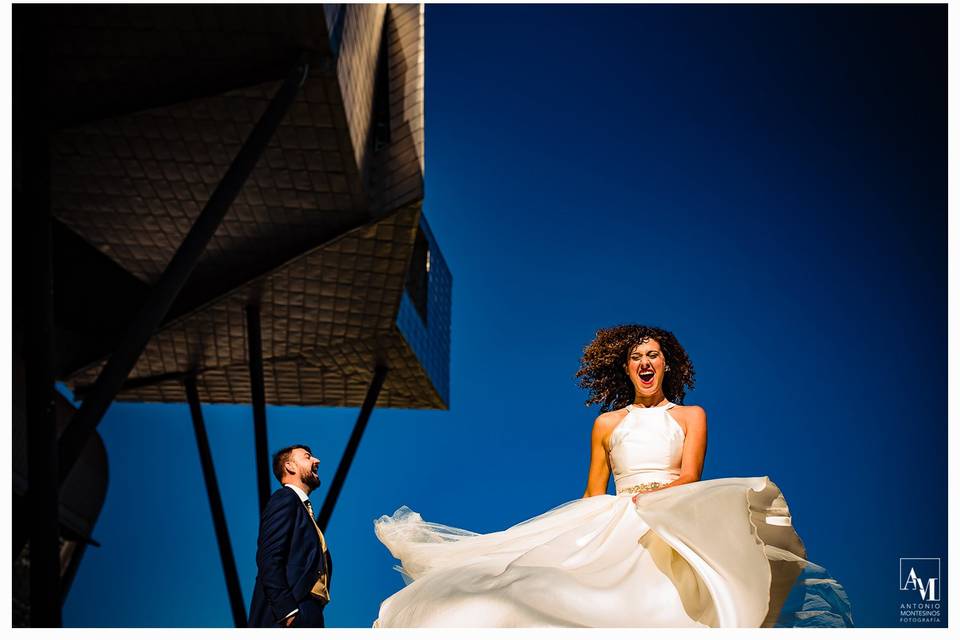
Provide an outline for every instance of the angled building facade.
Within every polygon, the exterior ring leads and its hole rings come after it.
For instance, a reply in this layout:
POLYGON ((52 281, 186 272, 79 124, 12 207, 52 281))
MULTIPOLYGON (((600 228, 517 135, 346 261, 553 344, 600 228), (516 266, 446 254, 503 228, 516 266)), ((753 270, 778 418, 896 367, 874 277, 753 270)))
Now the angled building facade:
MULTIPOLYGON (((422 211, 424 192, 424 16, 421 4, 327 5, 107 5, 17 6, 14 11, 15 132, 14 219, 14 320, 15 354, 29 369, 15 379, 24 396, 22 456, 57 459, 58 482, 27 474, 18 485, 21 520, 55 512, 50 495, 67 496, 72 474, 85 464, 106 468, 106 458, 86 455, 104 411, 111 402, 189 402, 199 418, 201 402, 254 404, 259 496, 268 488, 265 405, 360 406, 356 441, 374 407, 448 408, 452 277, 422 211), (49 379, 70 386, 80 406, 56 431, 43 411, 53 392, 49 379), (49 344, 49 358, 37 356, 49 344)), ((242 619, 229 541, 215 508, 216 478, 206 477, 236 624, 242 619)), ((59 622, 41 593, 18 592, 27 625, 55 625, 59 622), (46 613, 28 619, 38 605, 46 613)), ((15 554, 52 556, 51 540, 25 526, 15 542, 15 554)), ((320 518, 329 518, 355 449, 346 453, 320 518)), ((59 588, 51 570, 31 569, 29 584, 59 588)), ((199 444, 205 437, 201 418, 195 425, 199 444)))

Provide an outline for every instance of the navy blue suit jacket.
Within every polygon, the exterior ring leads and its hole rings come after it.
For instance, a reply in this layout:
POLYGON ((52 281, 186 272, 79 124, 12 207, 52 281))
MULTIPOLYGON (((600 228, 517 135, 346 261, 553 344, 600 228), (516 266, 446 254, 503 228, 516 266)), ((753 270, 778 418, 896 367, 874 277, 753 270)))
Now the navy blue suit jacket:
POLYGON ((293 626, 323 626, 323 603, 310 595, 311 589, 323 571, 328 571, 328 590, 332 575, 332 566, 329 551, 322 553, 317 532, 298 494, 291 488, 283 486, 271 496, 261 516, 256 560, 258 568, 250 609, 248 624, 252 627, 271 627, 284 626, 279 621, 293 610, 300 608, 293 626))

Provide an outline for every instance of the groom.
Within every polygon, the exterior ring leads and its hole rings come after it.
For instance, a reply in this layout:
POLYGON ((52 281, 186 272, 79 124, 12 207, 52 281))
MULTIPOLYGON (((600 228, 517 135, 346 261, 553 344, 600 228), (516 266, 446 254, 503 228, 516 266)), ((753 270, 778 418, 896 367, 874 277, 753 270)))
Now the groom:
POLYGON ((307 495, 320 484, 317 472, 319 461, 306 445, 292 445, 278 451, 273 458, 273 474, 283 486, 271 496, 261 516, 256 559, 258 568, 248 622, 250 627, 324 627, 323 610, 330 598, 329 591, 333 565, 323 535, 314 518, 313 507, 307 495))

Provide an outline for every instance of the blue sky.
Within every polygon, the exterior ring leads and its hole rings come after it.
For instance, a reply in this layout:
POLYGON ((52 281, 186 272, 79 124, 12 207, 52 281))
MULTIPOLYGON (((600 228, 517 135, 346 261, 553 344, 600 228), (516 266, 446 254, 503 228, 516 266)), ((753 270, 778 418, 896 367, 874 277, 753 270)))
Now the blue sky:
MULTIPOLYGON (((373 533, 372 519, 406 504, 428 519, 481 532, 499 530, 583 494, 595 408, 587 408, 573 378, 583 349, 598 328, 630 321, 673 330, 696 364, 697 386, 685 400, 707 410, 709 442, 703 477, 769 475, 783 491, 810 558, 828 569, 848 589, 857 626, 897 626, 899 557, 940 557, 947 561, 946 26, 946 6, 426 6, 426 214, 453 276, 450 411, 375 410, 326 535, 337 567, 326 622, 331 626, 370 626, 383 599, 404 585, 373 533)), ((231 626, 231 618, 187 406, 117 404, 99 426, 110 459, 110 487, 94 536, 103 546, 89 549, 63 610, 66 626, 231 626)), ((251 409, 242 405, 203 407, 247 605, 253 587, 258 520, 251 409)), ((312 500, 320 505, 359 409, 269 407, 270 450, 304 440, 319 454, 323 484, 312 500)))

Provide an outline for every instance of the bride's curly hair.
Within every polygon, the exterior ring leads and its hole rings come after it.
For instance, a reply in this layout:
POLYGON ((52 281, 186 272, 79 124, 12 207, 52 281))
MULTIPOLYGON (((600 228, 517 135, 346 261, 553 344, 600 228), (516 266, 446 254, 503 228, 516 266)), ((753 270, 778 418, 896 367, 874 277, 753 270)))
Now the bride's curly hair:
POLYGON ((670 370, 665 372, 663 387, 664 395, 673 402, 681 405, 687 391, 695 387, 695 372, 691 360, 672 332, 660 328, 634 324, 626 324, 598 330, 595 339, 585 347, 580 369, 575 374, 578 386, 590 390, 585 406, 599 404, 602 412, 627 405, 635 401, 635 388, 623 367, 633 347, 647 338, 654 338, 659 344, 666 364, 670 366, 670 370))

